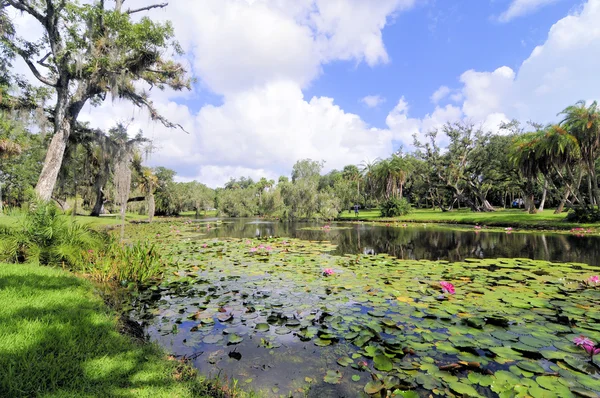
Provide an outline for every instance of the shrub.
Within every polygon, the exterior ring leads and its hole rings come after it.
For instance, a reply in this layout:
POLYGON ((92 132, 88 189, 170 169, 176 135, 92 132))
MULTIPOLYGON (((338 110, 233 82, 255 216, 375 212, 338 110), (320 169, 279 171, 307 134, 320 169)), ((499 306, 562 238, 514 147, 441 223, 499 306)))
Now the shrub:
POLYGON ((158 279, 162 278, 165 266, 165 261, 156 247, 152 244, 145 242, 138 242, 131 244, 123 244, 114 239, 103 250, 97 251, 91 250, 86 253, 86 266, 85 271, 89 273, 94 279, 104 282, 117 282, 123 285, 131 283, 142 284, 154 279, 158 279))
POLYGON ((403 216, 409 214, 411 210, 411 206, 409 202, 405 199, 391 198, 381 204, 381 215, 384 217, 392 217, 403 216))
POLYGON ((600 222, 600 209, 592 209, 579 207, 571 210, 566 217, 566 221, 580 223, 593 223, 600 222))
POLYGON ((37 201, 25 214, 21 222, 15 227, 7 227, 0 231, 0 258, 6 261, 15 263, 32 262, 38 262, 43 265, 61 265, 71 268, 77 268, 83 264, 85 251, 99 248, 103 244, 100 234, 92 230, 87 226, 74 222, 62 215, 54 203, 37 201))

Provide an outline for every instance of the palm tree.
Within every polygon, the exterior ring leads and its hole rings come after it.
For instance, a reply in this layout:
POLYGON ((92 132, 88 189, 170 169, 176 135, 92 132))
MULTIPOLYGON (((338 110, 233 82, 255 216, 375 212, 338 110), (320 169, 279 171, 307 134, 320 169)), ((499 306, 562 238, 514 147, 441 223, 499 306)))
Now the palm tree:
POLYGON ((560 114, 564 115, 564 119, 560 123, 570 134, 577 139, 579 145, 581 160, 588 174, 588 183, 590 191, 590 204, 592 208, 595 205, 600 206, 600 192, 598 188, 598 178, 595 168, 595 163, 600 154, 600 108, 595 100, 587 107, 585 101, 580 101, 575 104, 564 109, 560 114))
POLYGON ((552 169, 558 175, 564 186, 561 201, 555 212, 556 215, 561 213, 569 196, 573 195, 577 201, 580 201, 579 185, 582 177, 581 169, 579 166, 581 159, 581 152, 578 140, 563 127, 559 125, 553 125, 546 128, 546 132, 544 138, 540 143, 539 148, 542 152, 542 160, 541 166, 547 173, 552 169), (580 169, 577 177, 576 174, 576 169, 580 169))
POLYGON ((376 166, 380 160, 377 158, 372 161, 367 160, 363 161, 360 165, 360 171, 365 181, 365 193, 368 189, 368 193, 372 200, 374 195, 374 190, 375 176, 376 166))
POLYGON ((536 132, 523 134, 515 138, 511 147, 510 154, 510 159, 526 180, 526 184, 524 188, 526 203, 526 209, 532 214, 536 213, 534 198, 534 182, 541 171, 540 162, 543 151, 539 150, 540 142, 543 142, 544 132, 536 132))

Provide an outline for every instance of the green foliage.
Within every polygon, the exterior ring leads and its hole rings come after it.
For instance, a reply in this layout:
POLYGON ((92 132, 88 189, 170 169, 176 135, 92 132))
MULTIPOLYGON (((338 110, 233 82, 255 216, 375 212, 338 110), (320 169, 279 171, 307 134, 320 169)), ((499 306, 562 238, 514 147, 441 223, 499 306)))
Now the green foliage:
POLYGON ((600 222, 600 209, 594 209, 586 207, 578 207, 573 209, 567 214, 566 220, 570 222, 583 223, 596 223, 600 222))
POLYGON ((411 206, 409 202, 405 199, 391 198, 381 204, 381 215, 384 217, 394 217, 403 216, 409 214, 411 210, 411 206))
POLYGON ((136 242, 132 244, 125 244, 119 243, 117 239, 112 239, 110 243, 104 248, 98 251, 90 250, 85 253, 85 265, 84 270, 92 275, 94 279, 102 281, 113 281, 123 284, 127 284, 131 282, 142 284, 149 281, 162 278, 163 272, 166 265, 164 258, 154 244, 147 242, 136 242))
POLYGON ((83 265, 85 251, 98 249, 103 244, 99 234, 91 230, 88 226, 79 224, 62 215, 54 203, 40 201, 33 204, 18 226, 5 228, 1 231, 2 239, 0 246, 0 257, 5 261, 20 263, 25 262, 38 262, 44 265, 61 265, 73 268, 77 268, 83 265))

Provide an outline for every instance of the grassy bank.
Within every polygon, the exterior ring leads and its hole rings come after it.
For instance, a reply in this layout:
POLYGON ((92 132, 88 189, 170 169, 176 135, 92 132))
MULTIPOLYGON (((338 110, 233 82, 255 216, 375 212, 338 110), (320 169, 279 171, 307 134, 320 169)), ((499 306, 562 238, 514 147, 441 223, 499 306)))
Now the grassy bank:
POLYGON ((118 332, 117 315, 109 310, 94 290, 90 282, 76 277, 65 271, 27 264, 0 264, 0 364, 0 397, 30 397, 34 396, 75 397, 87 396, 100 397, 208 397, 208 387, 197 378, 192 370, 178 361, 168 360, 164 353, 154 345, 139 343, 118 332))
POLYGON ((480 225, 502 227, 510 227, 526 229, 569 229, 577 227, 600 227, 600 224, 578 224, 565 222, 566 213, 560 214, 554 214, 554 210, 545 210, 536 214, 530 214, 521 210, 510 209, 491 212, 473 212, 467 209, 444 212, 439 210, 425 209, 414 209, 409 215, 391 218, 382 218, 379 210, 376 209, 360 211, 357 218, 353 212, 349 213, 345 212, 340 216, 339 220, 344 221, 354 220, 363 221, 396 222, 433 223, 480 225))

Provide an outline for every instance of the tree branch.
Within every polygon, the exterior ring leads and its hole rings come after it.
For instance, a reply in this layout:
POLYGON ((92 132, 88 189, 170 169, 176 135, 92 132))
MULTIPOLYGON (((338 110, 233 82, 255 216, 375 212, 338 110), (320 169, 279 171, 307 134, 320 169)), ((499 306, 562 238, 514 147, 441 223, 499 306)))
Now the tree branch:
POLYGON ((183 126, 179 124, 170 121, 158 113, 157 109, 154 106, 151 102, 147 100, 144 96, 130 90, 124 90, 120 92, 120 96, 129 100, 133 102, 137 106, 146 108, 149 112, 152 120, 156 120, 161 122, 165 126, 169 128, 178 128, 185 132, 189 134, 189 132, 183 128, 183 126))
POLYGON ((29 58, 28 54, 22 49, 18 47, 14 46, 13 47, 16 53, 19 54, 26 63, 36 78, 41 82, 49 86, 56 87, 57 82, 49 79, 41 74, 37 69, 33 63, 29 58))
POLYGON ((44 25, 46 25, 46 20, 45 16, 41 14, 23 0, 6 0, 7 3, 13 7, 21 11, 25 12, 29 14, 35 18, 44 25))
POLYGON ((128 9, 125 13, 130 15, 135 13, 150 10, 156 8, 163 8, 169 5, 167 4, 169 3, 158 3, 160 4, 156 4, 140 8, 136 9, 128 9))

